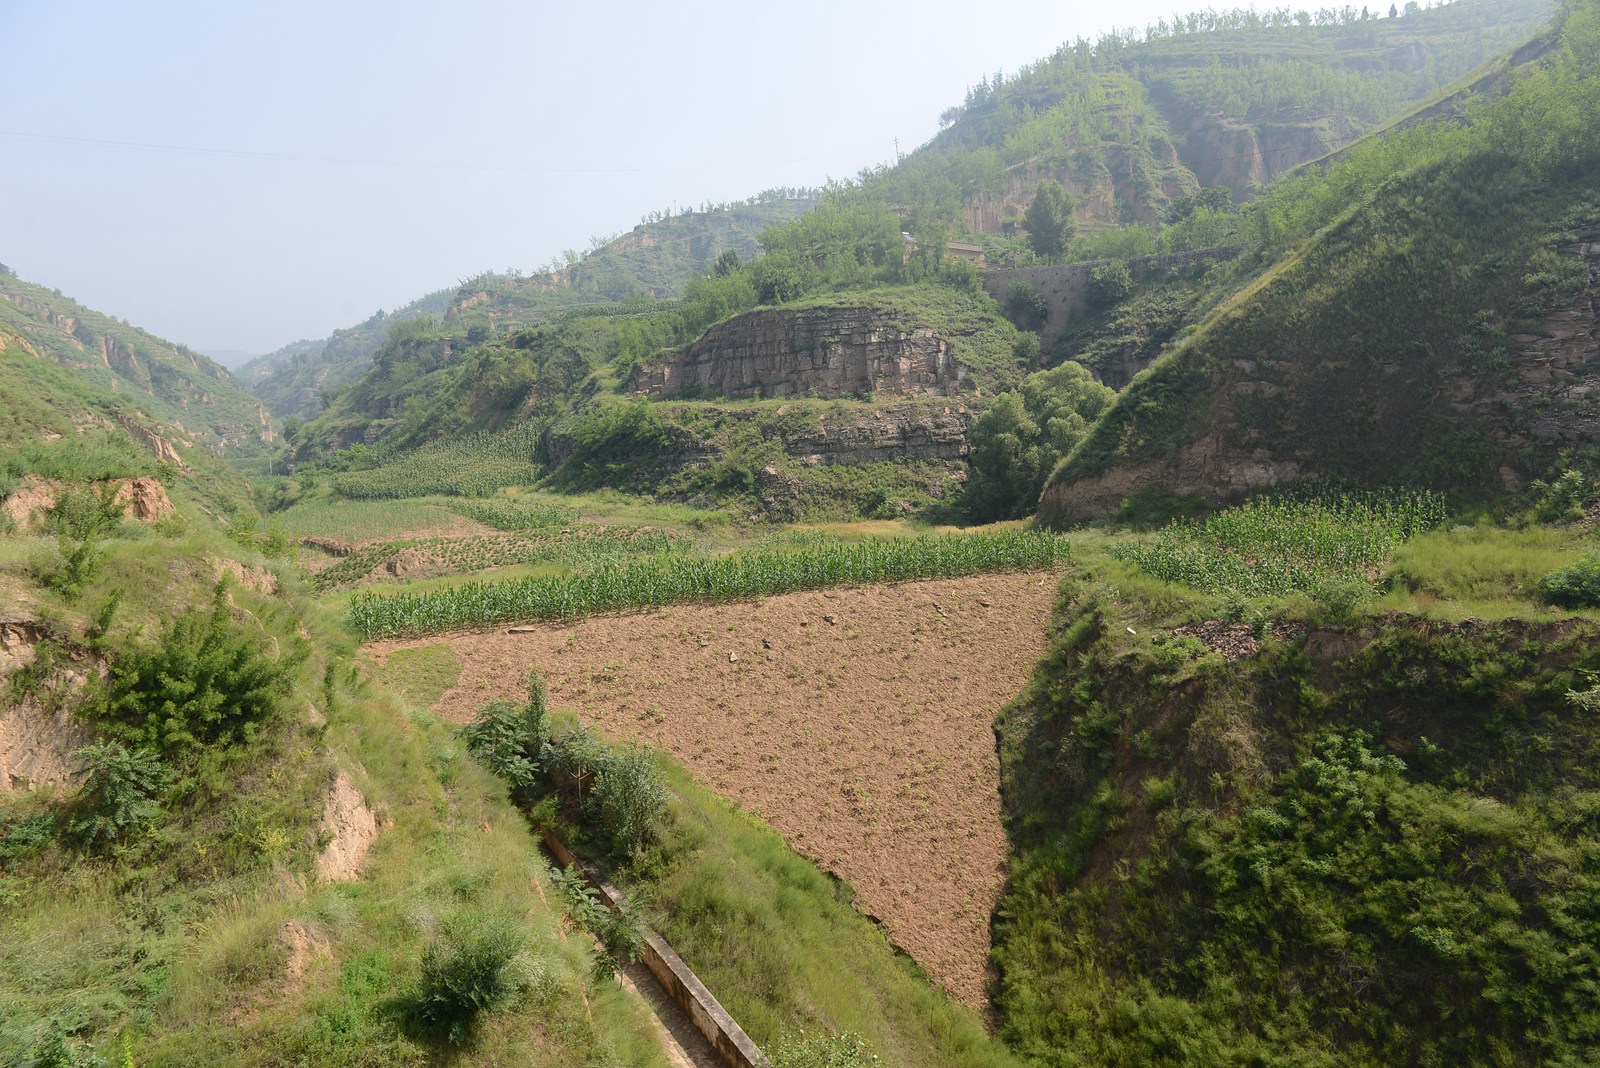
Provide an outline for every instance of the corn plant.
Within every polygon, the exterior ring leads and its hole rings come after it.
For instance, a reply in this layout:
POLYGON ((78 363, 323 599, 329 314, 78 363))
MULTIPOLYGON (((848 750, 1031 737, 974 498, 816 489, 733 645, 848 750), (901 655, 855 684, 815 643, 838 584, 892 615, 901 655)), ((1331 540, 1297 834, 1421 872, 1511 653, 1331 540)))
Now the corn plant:
POLYGON ((713 556, 693 556, 686 553, 655 553, 599 565, 575 574, 468 583, 427 593, 359 594, 352 599, 347 622, 364 639, 415 635, 519 621, 572 619, 599 613, 691 602, 724 602, 832 586, 955 577, 992 572, 1044 570, 1067 558, 1067 540, 1048 534, 1023 530, 817 544, 794 549, 760 548, 713 556))
POLYGON ((1116 547, 1114 554, 1156 577, 1213 592, 1258 596, 1320 589, 1331 581, 1373 581, 1398 546, 1413 534, 1440 524, 1447 514, 1443 497, 1434 493, 1336 492, 1314 488, 1254 500, 1205 519, 1174 523, 1150 538, 1116 547))

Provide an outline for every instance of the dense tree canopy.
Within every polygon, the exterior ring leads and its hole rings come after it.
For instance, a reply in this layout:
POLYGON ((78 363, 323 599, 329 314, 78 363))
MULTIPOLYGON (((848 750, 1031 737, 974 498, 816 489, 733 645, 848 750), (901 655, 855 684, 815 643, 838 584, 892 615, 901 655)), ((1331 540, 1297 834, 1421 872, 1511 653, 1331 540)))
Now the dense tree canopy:
POLYGON ((1064 254, 1075 233, 1075 223, 1072 215, 1075 205, 1058 182, 1047 180, 1040 183, 1024 216, 1024 222, 1032 249, 1045 260, 1057 260, 1064 254))
POLYGON ((1071 362, 1027 376, 1017 391, 1001 395, 973 424, 970 435, 972 478, 965 502, 973 518, 983 521, 1020 517, 1032 513, 1045 481, 1057 463, 1068 454, 1116 395, 1077 363, 1071 362))

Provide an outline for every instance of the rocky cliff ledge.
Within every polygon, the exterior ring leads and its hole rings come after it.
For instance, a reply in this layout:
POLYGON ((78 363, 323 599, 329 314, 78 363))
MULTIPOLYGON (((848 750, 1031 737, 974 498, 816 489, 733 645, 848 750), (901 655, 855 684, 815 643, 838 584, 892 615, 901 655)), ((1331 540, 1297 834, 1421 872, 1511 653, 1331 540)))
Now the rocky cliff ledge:
POLYGON ((631 391, 654 397, 695 396, 741 398, 813 397, 827 399, 881 395, 948 395, 959 390, 966 371, 955 359, 948 339, 934 330, 867 306, 821 308, 757 310, 720 324, 687 349, 640 368, 627 383, 631 391))

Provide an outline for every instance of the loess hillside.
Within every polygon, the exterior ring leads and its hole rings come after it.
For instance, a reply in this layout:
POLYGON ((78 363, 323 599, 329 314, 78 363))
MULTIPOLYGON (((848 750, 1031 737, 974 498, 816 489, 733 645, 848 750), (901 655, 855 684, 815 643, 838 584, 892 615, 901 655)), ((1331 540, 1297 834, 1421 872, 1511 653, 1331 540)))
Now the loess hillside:
POLYGON ((1596 274, 1600 259, 1600 190, 1595 183, 1596 47, 1593 9, 1580 4, 1565 21, 1559 46, 1524 68, 1505 97, 1481 100, 1460 120, 1416 124, 1351 149, 1328 169, 1280 184, 1253 208, 1270 267, 1216 309, 1135 380, 1053 476, 1041 502, 1041 517, 1059 526, 1111 514, 1137 492, 1213 503, 1297 478, 1326 476, 1447 488, 1479 501, 1525 484, 1563 461, 1592 452, 1596 415, 1588 398, 1597 358, 1596 274))
POLYGON ((807 210, 812 202, 807 190, 772 191, 742 203, 712 206, 675 215, 654 214, 629 232, 604 242, 586 254, 567 253, 564 264, 531 274, 487 272, 412 302, 392 313, 379 312, 366 321, 318 341, 299 341, 249 363, 239 374, 277 419, 310 420, 365 371, 395 325, 416 318, 434 318, 460 342, 506 333, 578 306, 611 304, 631 299, 663 300, 678 297, 687 283, 726 251, 753 259, 761 231, 807 210))

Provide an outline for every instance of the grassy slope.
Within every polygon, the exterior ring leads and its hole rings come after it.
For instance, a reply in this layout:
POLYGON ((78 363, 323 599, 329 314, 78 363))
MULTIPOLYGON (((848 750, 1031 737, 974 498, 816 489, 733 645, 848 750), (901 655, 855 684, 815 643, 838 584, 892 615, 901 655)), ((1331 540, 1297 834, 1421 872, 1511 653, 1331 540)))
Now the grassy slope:
POLYGON ((60 363, 107 394, 117 394, 118 405, 170 424, 181 422, 187 432, 210 446, 224 441, 231 449, 258 450, 266 424, 258 402, 228 372, 209 358, 81 305, 70 298, 10 276, 0 275, 0 342, 6 335, 23 341, 35 356, 60 363))
POLYGON ((1241 192, 1248 188, 1252 157, 1257 157, 1267 179, 1376 124, 1525 38, 1549 12, 1549 4, 1514 2, 1455 3, 1397 19, 1319 26, 1225 24, 1216 30, 1109 39, 1096 46, 1067 46, 995 84, 988 81, 972 91, 951 126, 900 164, 871 177, 868 191, 893 203, 934 207, 952 219, 989 204, 1018 215, 1039 178, 1057 178, 1082 202, 1079 218, 1088 225, 1157 220, 1170 198, 1201 185, 1230 184, 1241 192))
MULTIPOLYGON (((137 1064, 422 1064, 447 1055, 437 1040, 411 1032, 398 1009, 415 980, 423 950, 444 924, 507 916, 521 930, 534 983, 529 993, 484 1027, 460 1063, 663 1064, 640 1008, 611 983, 590 980, 588 948, 564 930, 535 845, 497 783, 466 759, 454 735, 363 681, 350 659, 351 647, 292 571, 224 541, 201 507, 215 493, 185 476, 172 489, 183 516, 150 529, 127 525, 111 538, 101 574, 70 604, 34 581, 35 562, 50 559, 54 539, 37 535, 0 535, 0 586, 10 607, 81 641, 87 618, 117 590, 123 595, 107 647, 149 640, 173 612, 207 601, 220 559, 273 575, 280 593, 231 589, 233 625, 261 633, 272 649, 310 651, 264 730, 250 740, 184 761, 179 788, 164 795, 165 817, 106 856, 88 855, 58 831, 38 837, 67 800, 48 794, 0 794, 0 926, 0 1061, 29 1064, 52 1032, 114 1061, 127 1046, 137 1064), (386 824, 360 882, 327 886, 310 875, 323 794, 338 768, 345 768, 386 824), (288 951, 279 934, 291 919, 327 938, 328 956, 313 955, 302 980, 286 979, 288 951)), ((95 396, 80 380, 46 381, 82 393, 49 392, 49 408, 6 405, 28 436, 72 416, 68 402, 95 396)), ((135 465, 151 462, 139 447, 108 435, 104 448, 135 465)), ((6 381, 13 401, 21 378, 6 381)))
MULTIPOLYGON (((1518 333, 1533 329, 1543 308, 1571 298, 1570 268, 1551 256, 1552 245, 1600 222, 1591 179, 1579 161, 1553 157, 1530 141, 1519 115, 1553 97, 1592 98, 1594 81, 1577 58, 1564 72, 1520 83, 1519 92, 1478 111, 1479 124, 1470 129, 1426 128, 1399 132, 1343 159, 1328 179, 1304 176, 1262 203, 1261 227, 1306 227, 1317 213, 1327 224, 1213 313, 1203 327, 1138 377, 1046 487, 1040 514, 1048 523, 1071 523, 1114 509, 1127 481, 1216 497, 1227 492, 1219 470, 1196 476, 1179 457, 1184 448, 1217 450, 1219 468, 1247 461, 1285 465, 1302 474, 1331 474, 1370 483, 1400 480, 1484 495, 1498 485, 1502 466, 1539 474, 1550 458, 1526 437, 1523 423, 1533 412, 1491 402, 1517 379, 1508 373, 1518 333)), ((1593 43, 1579 37, 1574 56, 1591 54, 1593 43)))
POLYGON ((1255 602, 1243 614, 1294 624, 1257 655, 1230 663, 1168 628, 1227 612, 1226 599, 1160 583, 1104 556, 1088 537, 1075 543, 1080 565, 1066 581, 1053 655, 999 724, 1006 819, 1014 848, 1012 876, 996 930, 1001 1035, 1040 1064, 1276 1065, 1589 1063, 1600 1045, 1599 960, 1590 948, 1600 919, 1600 884, 1593 876, 1599 735, 1591 712, 1573 707, 1563 695, 1591 684, 1597 623, 1539 606, 1529 585, 1535 571, 1572 561, 1593 539, 1580 529, 1504 531, 1484 527, 1443 530, 1417 538, 1398 553, 1391 592, 1370 607, 1405 613, 1348 616, 1329 629, 1332 609, 1301 600, 1255 602))

